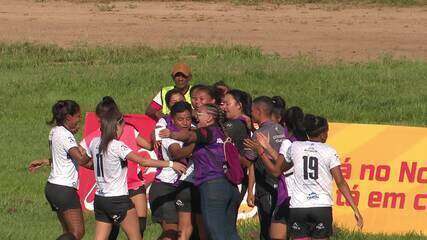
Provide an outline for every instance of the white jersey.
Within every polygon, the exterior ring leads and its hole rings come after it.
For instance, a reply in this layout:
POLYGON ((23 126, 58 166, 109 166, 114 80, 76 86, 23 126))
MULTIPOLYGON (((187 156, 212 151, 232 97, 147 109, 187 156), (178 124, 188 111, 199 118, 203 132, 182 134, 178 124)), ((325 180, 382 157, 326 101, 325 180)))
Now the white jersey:
MULTIPOLYGON (((166 168, 158 168, 158 174, 156 175, 156 179, 162 182, 167 183, 173 184, 178 180, 179 176, 177 172, 172 168, 168 167, 164 167, 166 168)), ((163 160, 167 161, 171 161, 171 157, 169 151, 169 147, 173 144, 177 144, 181 147, 183 146, 183 142, 179 141, 169 138, 165 138, 163 139, 162 140, 161 150, 162 152, 163 160)))
POLYGON ((76 188, 78 187, 78 162, 72 158, 69 154, 69 150, 74 147, 77 147, 77 144, 73 134, 63 126, 56 126, 51 129, 49 136, 49 142, 51 153, 52 162, 51 166, 51 170, 50 174, 48 178, 48 182, 54 184, 76 188))
POLYGON ((193 183, 195 182, 194 175, 194 163, 192 159, 190 158, 188 161, 187 169, 185 173, 181 175, 180 180, 188 182, 193 183))
POLYGON ((110 197, 128 195, 127 178, 127 163, 126 156, 133 151, 122 142, 114 139, 109 144, 106 152, 101 153, 99 148, 101 141, 101 137, 96 137, 90 142, 89 151, 87 151, 88 156, 93 158, 94 173, 98 189, 95 194, 99 196, 110 197))
MULTIPOLYGON (((287 177, 285 177, 285 180, 288 193, 288 196, 292 196, 292 191, 294 183, 295 185, 295 180, 293 172, 294 172, 293 166, 292 168, 291 168, 287 171, 283 173, 282 174, 287 177)), ((287 151, 292 144, 292 142, 288 139, 284 139, 281 145, 279 152, 280 155, 286 156, 287 151)))
POLYGON ((292 144, 287 151, 285 158, 287 162, 292 162, 294 166, 294 177, 295 183, 290 185, 292 194, 290 205, 291 208, 331 207, 333 204, 332 185, 333 179, 332 175, 330 171, 331 169, 340 165, 340 161, 336 151, 331 147, 325 143, 306 141, 297 141, 292 143, 292 144))

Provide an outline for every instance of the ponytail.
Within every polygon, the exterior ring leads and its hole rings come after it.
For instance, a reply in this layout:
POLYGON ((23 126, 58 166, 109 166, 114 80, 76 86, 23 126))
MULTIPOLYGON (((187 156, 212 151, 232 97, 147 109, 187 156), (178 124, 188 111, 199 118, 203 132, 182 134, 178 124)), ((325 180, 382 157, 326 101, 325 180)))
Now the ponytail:
POLYGON ((284 125, 285 121, 286 107, 286 103, 284 99, 280 96, 274 96, 272 97, 273 107, 273 114, 280 117, 280 122, 278 122, 282 125, 284 125))
POLYGON ((52 119, 46 123, 49 125, 54 126, 63 126, 65 122, 67 114, 68 115, 73 115, 80 111, 80 107, 75 101, 71 100, 58 100, 52 107, 52 119))
POLYGON ((101 118, 101 141, 99 149, 100 149, 100 152, 107 152, 108 146, 109 144, 112 140, 117 138, 117 124, 119 124, 123 123, 123 115, 120 113, 115 111, 111 111, 107 113, 101 118))
POLYGON ((102 117, 108 113, 108 112, 113 111, 120 112, 118 106, 112 97, 108 96, 104 96, 101 101, 97 104, 96 109, 96 114, 98 117, 99 118, 104 118, 102 117))

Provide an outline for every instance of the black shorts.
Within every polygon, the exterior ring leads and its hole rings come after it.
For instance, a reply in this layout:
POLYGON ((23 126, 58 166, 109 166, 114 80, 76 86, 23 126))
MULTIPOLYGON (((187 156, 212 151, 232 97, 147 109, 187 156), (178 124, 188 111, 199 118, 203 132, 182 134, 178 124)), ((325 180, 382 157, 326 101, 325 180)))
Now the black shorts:
POLYGON ((192 183, 183 181, 180 185, 177 190, 176 202, 176 207, 178 212, 188 212, 201 213, 200 200, 200 194, 198 190, 192 183))
POLYGON ((96 195, 95 194, 94 205, 95 219, 98 221, 115 224, 119 224, 125 219, 128 210, 134 208, 134 205, 130 199, 128 195, 111 197, 104 197, 96 195))
POLYGON ((288 199, 284 201, 281 205, 275 207, 275 208, 273 211, 272 218, 272 222, 275 223, 280 223, 287 224, 289 221, 290 210, 289 205, 289 197, 288 199))
POLYGON ((144 185, 141 186, 136 189, 130 189, 128 190, 129 196, 129 198, 131 198, 139 194, 146 194, 146 189, 144 185))
POLYGON ((71 209, 81 209, 80 201, 76 189, 72 187, 65 186, 54 184, 47 182, 45 189, 45 194, 46 198, 50 205, 52 209, 52 211, 61 212, 71 209))
POLYGON ((332 207, 316 207, 312 208, 290 208, 290 219, 289 224, 291 236, 294 238, 302 238, 306 237, 319 238, 329 238, 332 234, 332 220, 333 222, 332 213, 332 207))
POLYGON ((178 223, 178 217, 176 205, 177 188, 171 184, 164 183, 160 182, 155 182, 151 184, 149 195, 149 199, 150 207, 152 214, 152 221, 158 223, 165 222, 171 224, 178 223))

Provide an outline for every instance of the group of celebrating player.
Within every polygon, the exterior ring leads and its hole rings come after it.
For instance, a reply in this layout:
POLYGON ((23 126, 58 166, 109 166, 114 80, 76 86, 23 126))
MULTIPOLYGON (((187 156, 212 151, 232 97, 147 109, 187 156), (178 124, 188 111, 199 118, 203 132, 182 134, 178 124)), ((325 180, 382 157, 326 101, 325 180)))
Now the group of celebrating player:
POLYGON ((45 189, 45 195, 63 228, 63 234, 56 239, 82 239, 84 235, 84 219, 77 191, 79 166, 93 169, 97 187, 94 203, 96 226, 95 239, 116 239, 121 225, 129 240, 142 239, 146 226, 148 200, 153 222, 160 224, 162 229, 159 239, 198 239, 229 240, 240 239, 236 226, 238 209, 246 193, 248 206, 257 206, 260 225, 260 239, 328 239, 332 233, 332 183, 333 179, 353 210, 359 227, 363 227, 363 219, 351 196, 349 188, 341 173, 339 159, 335 150, 325 143, 328 136, 328 123, 325 118, 305 113, 298 107, 286 108, 285 101, 280 97, 261 96, 254 99, 244 91, 230 88, 221 81, 211 86, 201 84, 190 86, 192 76, 190 67, 183 63, 174 64, 171 75, 176 85, 163 88, 148 106, 146 114, 158 122, 150 140, 143 138, 132 124, 128 123, 112 97, 104 97, 95 108, 101 127, 87 136, 78 144, 74 136, 79 130, 81 118, 80 106, 73 100, 63 100, 56 102, 52 108, 51 130, 49 135, 50 159, 32 161, 28 168, 32 172, 45 165, 52 166, 45 189), (244 174, 240 182, 230 181, 231 165, 229 151, 230 142, 238 154, 238 169, 244 174), (155 179, 151 184, 147 200, 146 189, 139 166, 157 168, 155 179), (141 157, 137 152, 139 148, 156 149, 158 160, 141 157))

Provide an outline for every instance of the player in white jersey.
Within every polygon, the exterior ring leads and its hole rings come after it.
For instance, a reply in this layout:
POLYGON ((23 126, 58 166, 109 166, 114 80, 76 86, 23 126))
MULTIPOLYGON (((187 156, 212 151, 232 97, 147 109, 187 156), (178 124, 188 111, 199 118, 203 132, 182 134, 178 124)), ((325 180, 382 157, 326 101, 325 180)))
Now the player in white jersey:
MULTIPOLYGON (((184 162, 188 167, 187 172, 181 175, 172 169, 159 169, 155 181, 151 186, 149 196, 153 222, 158 222, 161 226, 163 231, 161 238, 169 237, 175 239, 185 240, 190 238, 192 231, 192 216, 194 202, 192 198, 192 191, 194 187, 192 183, 193 179, 193 173, 194 165, 186 159, 191 156, 195 145, 191 144, 184 146, 183 142, 169 138, 163 138, 161 141, 161 148, 163 160, 168 161, 177 161, 184 162)), ((171 121, 168 127, 173 130, 190 129, 192 120, 191 117, 192 108, 189 103, 182 101, 175 104, 171 107, 171 121)))
POLYGON ((51 152, 51 159, 47 160, 37 160, 30 163, 29 168, 30 172, 34 172, 39 168, 45 165, 51 165, 51 171, 45 189, 45 195, 53 211, 57 212, 58 218, 63 228, 63 234, 56 239, 67 240, 82 239, 84 235, 84 221, 79 198, 77 194, 78 178, 78 166, 88 164, 90 159, 86 155, 81 153, 73 134, 78 132, 81 119, 81 114, 79 105, 75 101, 69 100, 59 100, 52 108, 53 117, 49 124, 54 125, 49 134, 49 145, 51 152))
POLYGON ((96 223, 95 239, 108 239, 113 224, 120 224, 129 239, 139 240, 141 237, 137 215, 133 204, 128 195, 127 180, 127 160, 133 161, 143 166, 152 167, 170 167, 180 173, 186 172, 185 166, 179 163, 168 161, 162 161, 146 159, 131 150, 122 142, 117 140, 123 131, 124 123, 123 116, 116 111, 112 111, 101 119, 101 137, 93 139, 86 153, 94 159, 94 173, 98 188, 95 194, 94 206, 96 223))
POLYGON ((304 125, 307 135, 308 141, 297 141, 292 143, 287 149, 284 155, 271 150, 272 149, 268 144, 268 137, 260 135, 258 141, 275 160, 282 163, 282 172, 293 166, 294 170, 293 184, 289 186, 292 192, 290 203, 290 217, 289 224, 291 235, 294 239, 328 239, 332 234, 332 207, 333 203, 332 186, 332 181, 335 180, 338 188, 349 203, 354 212, 358 227, 363 228, 363 219, 352 197, 347 183, 343 177, 341 171, 339 158, 335 149, 325 143, 328 136, 328 123, 326 119, 309 114, 304 117, 304 125))

